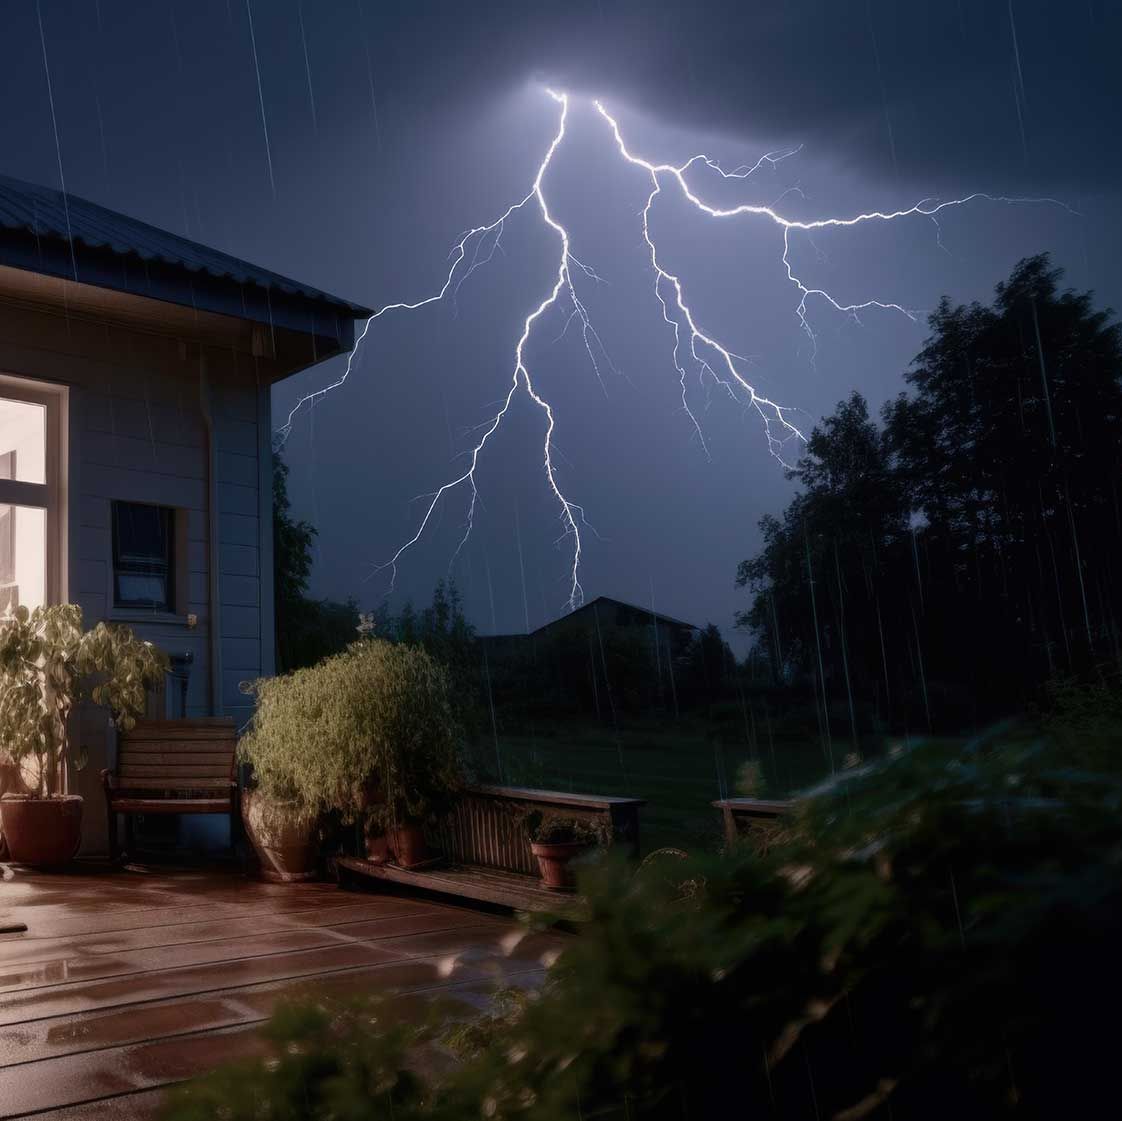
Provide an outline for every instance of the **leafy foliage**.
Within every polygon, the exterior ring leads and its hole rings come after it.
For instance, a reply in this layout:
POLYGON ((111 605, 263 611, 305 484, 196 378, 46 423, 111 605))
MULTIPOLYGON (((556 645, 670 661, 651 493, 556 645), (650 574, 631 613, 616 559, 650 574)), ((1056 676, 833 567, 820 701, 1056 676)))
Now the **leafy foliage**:
POLYGON ((459 720, 470 736, 477 734, 483 726, 483 688, 484 682, 483 657, 472 626, 464 615, 460 593, 454 581, 439 580, 435 586, 431 603, 419 612, 408 601, 396 616, 385 609, 363 616, 363 626, 372 633, 387 640, 419 646, 446 668, 450 676, 452 701, 459 720))
POLYGON ((307 595, 312 569, 312 547, 317 530, 310 523, 293 519, 287 488, 288 467, 278 453, 273 456, 273 505, 274 583, 278 665, 282 672, 312 665, 324 658, 342 651, 354 640, 359 622, 357 605, 352 599, 342 602, 313 599, 307 595))
POLYGON ((338 809, 349 819, 367 808, 370 780, 376 780, 387 801, 374 812, 388 824, 398 820, 423 818, 441 811, 458 790, 460 732, 452 710, 448 673, 422 649, 373 638, 352 644, 348 650, 313 666, 280 677, 259 679, 251 687, 258 700, 251 728, 240 742, 241 758, 252 764, 259 789, 272 801, 291 804, 295 813, 307 816, 338 809))
POLYGON ((602 839, 596 828, 588 822, 577 818, 542 813, 536 811, 526 815, 526 829, 531 840, 544 844, 566 844, 570 843, 592 845, 599 843, 602 839))
POLYGON ((400 1024, 384 1028, 377 1021, 378 1008, 360 1001, 340 1005, 286 1005, 279 1008, 265 1030, 265 1038, 284 1053, 281 1060, 223 1069, 210 1077, 171 1091, 166 1114, 178 1121, 211 1121, 215 1118, 302 1121, 313 1118, 336 1121, 361 1121, 381 1117, 398 1121, 414 1121, 421 1116, 422 1084, 407 1066, 407 1051, 422 1033, 400 1024))
MULTIPOLYGON (((1074 770, 1058 741, 1021 729, 1001 729, 964 747, 933 741, 874 764, 856 764, 809 798, 767 856, 739 850, 724 856, 649 863, 637 871, 612 860, 588 870, 582 885, 589 919, 560 957, 538 999, 502 1003, 473 1031, 452 1028, 462 1063, 429 1083, 396 1116, 458 1121, 482 1117, 552 1121, 589 1117, 668 1121, 727 1116, 731 1107, 745 1116, 925 1119, 1080 1115, 1113 1093, 1114 1067, 1109 1017, 1122 990, 1115 952, 1122 929, 1122 784, 1117 773, 1074 770)), ((296 1102, 309 1091, 296 1077, 306 1054, 280 1051, 275 1059, 241 1069, 257 1113, 232 1108, 227 1118, 336 1116, 316 1107, 300 1114, 296 1102)), ((372 1101, 362 1113, 336 1115, 375 1118, 390 1114, 372 1101)), ((378 1026, 353 1024, 354 1030, 377 1036, 378 1026)))
POLYGON ((0 621, 0 746, 16 764, 30 757, 36 759, 40 796, 54 793, 68 739, 67 720, 75 702, 85 696, 109 709, 118 727, 127 731, 145 710, 148 688, 160 681, 167 669, 167 658, 149 642, 138 640, 129 628, 100 623, 83 633, 81 609, 72 603, 34 608, 16 607, 14 614, 0 621))
POLYGON ((763 549, 740 566, 738 580, 753 596, 741 619, 770 655, 776 680, 811 682, 822 710, 855 737, 862 726, 973 728, 1035 700, 1049 677, 1088 674, 1102 660, 1118 661, 1122 588, 1116 559, 1122 544, 1118 486, 1122 473, 1122 338, 1108 311, 1094 310, 1090 295, 1060 291, 1061 273, 1043 255, 1021 262, 989 306, 942 303, 930 319, 932 335, 906 375, 911 391, 888 404, 879 425, 856 393, 814 430, 792 475, 802 487, 781 518, 762 519, 763 549))

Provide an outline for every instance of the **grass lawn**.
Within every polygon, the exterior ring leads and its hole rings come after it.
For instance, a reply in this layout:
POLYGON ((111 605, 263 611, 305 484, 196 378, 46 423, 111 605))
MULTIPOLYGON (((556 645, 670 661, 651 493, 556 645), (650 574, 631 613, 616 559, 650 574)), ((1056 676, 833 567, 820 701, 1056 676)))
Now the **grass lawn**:
MULTIPOLYGON (((618 735, 609 727, 590 725, 558 726, 549 736, 510 735, 478 745, 479 765, 488 780, 547 789, 639 797, 648 800, 641 817, 641 839, 644 852, 667 846, 689 849, 718 847, 721 839, 719 815, 710 802, 737 793, 737 771, 749 759, 759 763, 764 781, 761 797, 784 797, 829 775, 830 765, 819 742, 807 740, 763 740, 758 751, 750 752, 746 745, 732 746, 718 742, 704 724, 683 723, 679 725, 641 724, 621 727, 618 735)), ((835 747, 835 757, 839 764, 846 748, 835 747)))

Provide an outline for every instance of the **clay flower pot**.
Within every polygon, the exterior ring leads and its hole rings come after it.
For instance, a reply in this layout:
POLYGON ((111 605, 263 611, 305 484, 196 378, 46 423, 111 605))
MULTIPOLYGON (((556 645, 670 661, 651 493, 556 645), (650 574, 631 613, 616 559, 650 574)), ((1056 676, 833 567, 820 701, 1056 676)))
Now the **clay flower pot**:
POLYGON ((378 833, 367 833, 364 838, 365 844, 366 859, 372 864, 384 864, 388 862, 391 856, 389 839, 383 831, 378 833))
POLYGON ((273 882, 295 882, 315 879, 315 821, 296 818, 286 803, 274 803, 255 790, 242 790, 241 805, 243 824, 259 861, 259 875, 264 879, 273 882))
POLYGON ((11 862, 36 867, 49 868, 65 865, 74 858, 80 845, 83 799, 75 794, 45 798, 9 793, 0 798, 0 824, 6 841, 11 862))
POLYGON ((407 868, 423 863, 430 858, 430 851, 424 835, 423 826, 417 822, 405 822, 390 828, 387 832, 390 848, 398 865, 407 868))
POLYGON ((589 842, 581 841, 555 842, 549 843, 533 841, 530 849, 537 859, 542 878, 542 886, 557 891, 572 891, 575 887, 575 876, 570 866, 572 861, 593 846, 589 842))

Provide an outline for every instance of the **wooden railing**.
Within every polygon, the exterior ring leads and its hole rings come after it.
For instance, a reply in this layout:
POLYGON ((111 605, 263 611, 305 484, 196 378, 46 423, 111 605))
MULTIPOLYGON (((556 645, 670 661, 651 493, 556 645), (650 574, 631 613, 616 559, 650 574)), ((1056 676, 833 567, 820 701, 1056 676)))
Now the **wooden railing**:
POLYGON ((532 853, 527 818, 536 812, 547 818, 568 818, 588 823, 599 836, 603 845, 621 848, 630 855, 639 855, 639 809, 645 804, 642 800, 488 785, 469 786, 450 813, 439 824, 428 830, 428 840, 439 857, 428 863, 404 868, 392 863, 342 856, 336 862, 341 887, 353 887, 358 882, 390 883, 523 911, 557 911, 559 896, 540 885, 538 864, 532 853))
POLYGON ((526 817, 537 810, 546 817, 564 817, 586 822, 598 832, 606 845, 620 846, 631 855, 639 855, 639 810, 645 803, 637 798, 607 797, 516 787, 477 785, 469 787, 452 812, 433 831, 432 841, 450 860, 461 864, 476 865, 532 876, 538 875, 537 863, 531 852, 526 817))
POLYGON ((740 840, 747 840, 755 847, 765 851, 783 828, 782 817, 792 809, 793 802, 786 800, 767 800, 747 798, 730 798, 713 802, 714 807, 721 810, 725 843, 730 846, 740 840))

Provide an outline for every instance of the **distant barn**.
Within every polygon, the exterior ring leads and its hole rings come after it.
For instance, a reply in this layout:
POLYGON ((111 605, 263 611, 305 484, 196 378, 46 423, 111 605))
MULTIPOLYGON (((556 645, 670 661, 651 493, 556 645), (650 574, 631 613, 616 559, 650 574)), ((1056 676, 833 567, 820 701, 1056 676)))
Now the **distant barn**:
POLYGON ((661 652, 667 652, 673 658, 685 650, 700 630, 697 626, 651 610, 610 597, 600 596, 579 608, 528 633, 481 636, 481 640, 492 655, 498 658, 507 657, 564 635, 577 633, 592 636, 607 630, 635 630, 648 634, 661 652))

